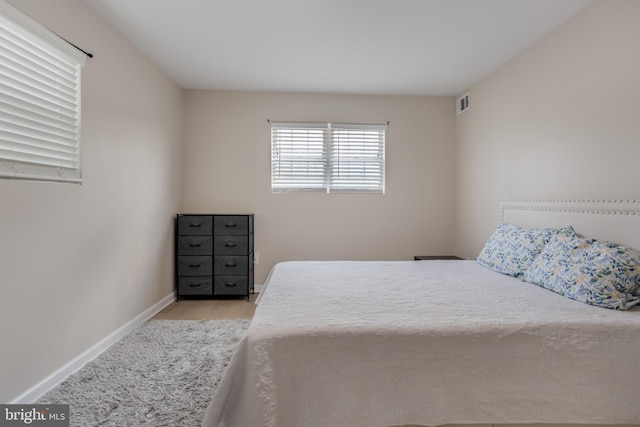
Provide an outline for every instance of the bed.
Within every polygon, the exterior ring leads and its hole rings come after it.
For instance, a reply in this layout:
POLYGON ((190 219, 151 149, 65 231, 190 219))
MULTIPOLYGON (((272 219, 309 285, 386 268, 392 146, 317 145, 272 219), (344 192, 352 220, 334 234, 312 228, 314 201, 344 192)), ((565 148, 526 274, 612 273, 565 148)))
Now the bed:
MULTIPOLYGON (((202 421, 206 427, 384 427, 406 425, 551 423, 555 424, 640 424, 640 309, 637 305, 624 311, 602 308, 577 301, 514 277, 494 272, 474 261, 439 261, 351 262, 286 262, 275 265, 262 291, 247 337, 241 342, 202 421)), ((580 234, 640 249, 640 200, 511 201, 499 203, 499 221, 525 227, 562 227, 570 224, 580 234)))

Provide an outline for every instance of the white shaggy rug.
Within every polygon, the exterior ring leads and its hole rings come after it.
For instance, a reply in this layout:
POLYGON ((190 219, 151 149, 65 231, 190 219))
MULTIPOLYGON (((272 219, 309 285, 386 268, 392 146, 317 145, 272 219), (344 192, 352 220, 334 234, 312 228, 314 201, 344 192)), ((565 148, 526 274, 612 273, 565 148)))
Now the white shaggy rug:
POLYGON ((245 334, 250 320, 208 320, 198 321, 176 320, 150 320, 133 331, 39 399, 37 403, 70 404, 71 426, 85 427, 98 426, 200 426, 201 419, 239 342, 245 334))

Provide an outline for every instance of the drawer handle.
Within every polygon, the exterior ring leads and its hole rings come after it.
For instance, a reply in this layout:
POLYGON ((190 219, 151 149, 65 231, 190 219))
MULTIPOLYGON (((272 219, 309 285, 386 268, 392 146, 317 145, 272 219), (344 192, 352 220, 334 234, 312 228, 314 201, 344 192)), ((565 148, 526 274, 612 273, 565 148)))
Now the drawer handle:
POLYGON ((226 282, 225 287, 235 287, 236 285, 236 283, 227 283, 226 282))
POLYGON ((225 262, 225 267, 236 267, 237 265, 237 263, 233 262, 227 262, 226 264, 225 262))
POLYGON ((198 283, 192 283, 194 284, 190 284, 188 285, 192 288, 198 288, 202 286, 204 284, 198 283))
POLYGON ((192 268, 198 268, 202 265, 200 264, 190 264, 189 267, 192 268))
POLYGON ((201 224, 190 224, 189 226, 192 228, 198 228, 202 226, 201 224))
POLYGON ((224 225, 226 226, 224 227, 231 228, 237 227, 237 224, 235 223, 228 223, 224 225))
POLYGON ((227 242, 226 244, 225 242, 225 247, 230 248, 236 247, 237 246, 236 243, 232 242, 227 242))
POLYGON ((191 244, 188 246, 193 247, 201 247, 201 244, 191 244))

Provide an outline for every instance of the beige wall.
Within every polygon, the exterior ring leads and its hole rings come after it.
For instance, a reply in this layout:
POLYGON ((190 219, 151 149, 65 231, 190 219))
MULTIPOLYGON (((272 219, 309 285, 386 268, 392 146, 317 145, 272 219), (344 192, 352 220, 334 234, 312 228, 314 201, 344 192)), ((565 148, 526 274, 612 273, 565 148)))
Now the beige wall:
POLYGON ((0 401, 7 403, 173 291, 172 244, 173 216, 180 208, 181 167, 183 123, 183 92, 80 0, 11 0, 12 4, 55 32, 96 55, 84 66, 82 89, 82 116, 83 185, 7 180, 0 180, 0 277, 2 293, 0 300, 0 401))
POLYGON ((485 79, 471 88, 471 108, 456 119, 457 167, 455 253, 461 256, 475 258, 497 223, 497 202, 504 199, 543 199, 617 197, 640 197, 640 182, 638 164, 640 157, 640 44, 640 2, 635 0, 600 0, 591 5, 485 79))
POLYGON ((287 260, 325 260, 329 259, 380 260, 413 259, 413 255, 448 254, 452 252, 455 103, 451 97, 405 97, 233 92, 220 91, 188 91, 186 106, 186 130, 184 211, 194 213, 255 212, 255 243, 260 256, 260 264, 256 266, 256 284, 262 284, 274 263, 287 260), (387 132, 386 155, 386 194, 334 194, 297 192, 272 194, 270 187, 270 128, 268 121, 374 123, 391 122, 387 132))

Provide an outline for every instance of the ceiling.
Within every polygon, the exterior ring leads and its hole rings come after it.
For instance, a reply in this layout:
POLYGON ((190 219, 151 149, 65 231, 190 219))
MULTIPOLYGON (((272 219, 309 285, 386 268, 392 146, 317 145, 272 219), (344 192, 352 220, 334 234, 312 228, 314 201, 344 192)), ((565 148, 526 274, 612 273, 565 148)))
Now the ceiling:
POLYGON ((374 94, 427 95, 455 96, 460 94, 589 4, 593 0, 85 0, 183 88, 231 90, 374 94))

